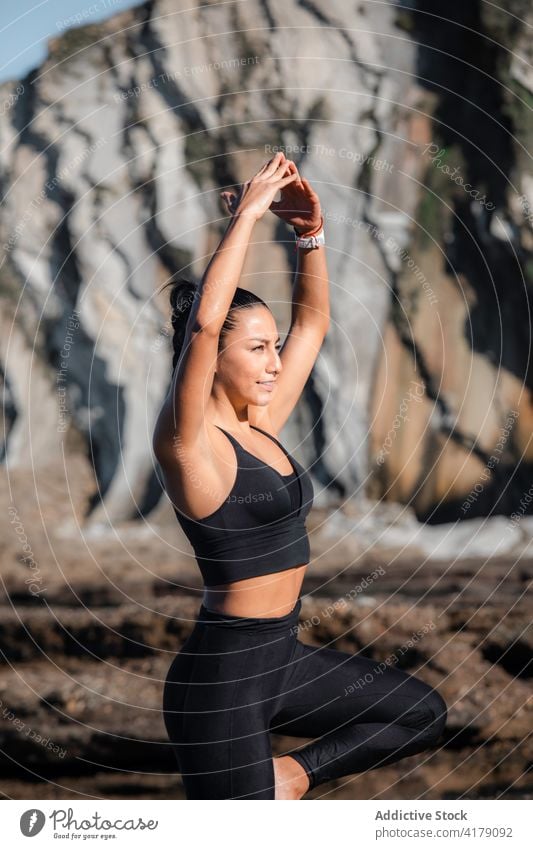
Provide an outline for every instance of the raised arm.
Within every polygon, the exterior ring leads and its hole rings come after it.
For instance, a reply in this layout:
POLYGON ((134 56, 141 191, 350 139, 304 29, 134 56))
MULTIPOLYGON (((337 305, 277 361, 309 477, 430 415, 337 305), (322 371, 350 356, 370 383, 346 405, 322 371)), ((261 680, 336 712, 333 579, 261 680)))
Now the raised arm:
POLYGON ((160 458, 175 454, 176 449, 175 438, 179 433, 179 446, 186 449, 203 444, 205 415, 212 388, 218 350, 219 336, 238 284, 254 224, 265 213, 279 190, 298 177, 295 173, 287 174, 289 160, 279 153, 269 161, 248 181, 241 186, 237 195, 227 192, 221 193, 232 217, 222 239, 204 273, 187 322, 183 346, 175 369, 169 394, 163 405, 154 432, 153 445, 156 455, 160 458))
MULTIPOLYGON (((278 386, 276 394, 268 406, 269 423, 275 432, 280 432, 299 399, 318 355, 329 326, 330 316, 328 275, 324 245, 317 248, 298 247, 297 252, 297 263, 293 291, 291 321, 290 328, 280 354, 283 367, 277 381, 278 386)), ((299 178, 282 192, 281 200, 271 204, 271 211, 292 226, 297 234, 317 233, 324 224, 319 198, 307 180, 299 178)), ((290 161, 289 170, 298 173, 295 164, 290 161)))

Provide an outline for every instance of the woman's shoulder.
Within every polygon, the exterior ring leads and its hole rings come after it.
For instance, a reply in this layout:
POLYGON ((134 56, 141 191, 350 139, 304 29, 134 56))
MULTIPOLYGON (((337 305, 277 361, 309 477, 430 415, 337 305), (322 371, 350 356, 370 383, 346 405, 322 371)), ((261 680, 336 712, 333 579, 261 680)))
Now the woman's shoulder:
POLYGON ((179 431, 174 436, 171 450, 158 457, 166 492, 174 506, 192 517, 206 514, 206 509, 209 514, 219 506, 224 493, 229 489, 233 475, 231 449, 224 436, 211 421, 206 421, 195 444, 187 444, 180 437, 179 431))

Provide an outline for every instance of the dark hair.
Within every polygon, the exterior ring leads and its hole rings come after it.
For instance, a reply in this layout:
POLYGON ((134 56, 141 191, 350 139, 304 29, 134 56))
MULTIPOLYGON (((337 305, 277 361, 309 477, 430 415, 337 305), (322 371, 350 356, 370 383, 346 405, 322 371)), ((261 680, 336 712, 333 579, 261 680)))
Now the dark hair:
MULTIPOLYGON (((172 365, 174 370, 180 357, 184 341, 187 322, 194 302, 199 293, 199 285, 182 278, 167 285, 173 286, 170 293, 171 319, 173 331, 173 358, 172 365)), ((218 353, 222 350, 224 339, 228 332, 236 327, 237 323, 235 316, 235 311, 260 305, 270 309, 267 303, 258 296, 248 290, 237 287, 232 300, 219 336, 218 353)))

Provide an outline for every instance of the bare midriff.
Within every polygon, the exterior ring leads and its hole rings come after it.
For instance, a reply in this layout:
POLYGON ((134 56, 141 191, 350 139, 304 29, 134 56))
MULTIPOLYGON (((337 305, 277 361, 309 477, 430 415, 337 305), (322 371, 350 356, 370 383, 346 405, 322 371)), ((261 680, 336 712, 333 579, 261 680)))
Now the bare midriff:
POLYGON ((294 608, 300 593, 307 564, 302 565, 275 573, 255 577, 220 585, 206 587, 204 590, 203 603, 206 608, 232 616, 271 618, 284 616, 294 608))

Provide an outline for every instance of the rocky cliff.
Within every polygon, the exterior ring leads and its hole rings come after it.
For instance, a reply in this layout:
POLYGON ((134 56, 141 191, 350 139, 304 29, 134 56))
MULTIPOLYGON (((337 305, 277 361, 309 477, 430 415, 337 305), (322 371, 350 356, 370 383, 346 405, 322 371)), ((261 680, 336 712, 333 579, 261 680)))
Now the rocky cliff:
MULTIPOLYGON (((1 86, 0 154, 2 202, 0 221, 2 322, 0 361, 6 399, 4 458, 12 467, 59 463, 76 452, 88 457, 96 481, 86 509, 93 521, 116 521, 152 511, 162 494, 150 450, 150 433, 170 376, 168 308, 157 287, 175 273, 200 275, 227 221, 218 199, 220 189, 243 179, 280 145, 318 189, 325 210, 333 324, 298 408, 283 438, 312 468, 319 503, 334 503, 358 493, 411 504, 418 517, 434 522, 517 510, 531 474, 530 274, 532 179, 529 159, 531 78, 527 63, 527 2, 520 20, 477 3, 359 4, 347 17, 344 3, 299 0, 200 5, 186 10, 161 0, 144 3, 101 24, 72 28, 49 42, 49 59, 21 80, 1 86), (443 163, 471 186, 470 194, 442 169, 443 163), (480 480, 484 490, 461 509, 480 480), (449 23, 434 25, 441 12, 449 23)), ((272 215, 262 221, 241 282, 271 302, 283 333, 287 328, 294 257, 288 230, 272 215)))

